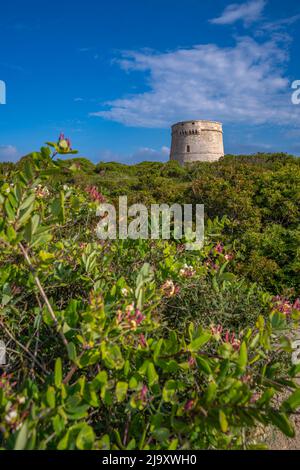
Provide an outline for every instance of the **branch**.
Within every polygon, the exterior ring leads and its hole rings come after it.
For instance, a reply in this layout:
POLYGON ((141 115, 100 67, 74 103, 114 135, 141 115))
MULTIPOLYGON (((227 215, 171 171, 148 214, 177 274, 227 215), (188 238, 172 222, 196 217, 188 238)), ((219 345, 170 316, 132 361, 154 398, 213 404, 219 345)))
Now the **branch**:
POLYGON ((40 294, 44 301, 56 328, 61 338, 63 343, 66 347, 67 349, 68 345, 68 342, 60 326, 56 316, 51 305, 47 296, 41 284, 40 280, 32 263, 29 256, 27 251, 24 246, 20 243, 19 242, 19 247, 28 265, 30 270, 33 275, 35 282, 39 290, 40 294))
POLYGON ((0 325, 8 336, 12 339, 12 341, 16 344, 27 353, 37 365, 47 374, 48 374, 48 371, 31 352, 28 348, 27 348, 14 337, 13 335, 4 324, 1 320, 0 322, 0 325))

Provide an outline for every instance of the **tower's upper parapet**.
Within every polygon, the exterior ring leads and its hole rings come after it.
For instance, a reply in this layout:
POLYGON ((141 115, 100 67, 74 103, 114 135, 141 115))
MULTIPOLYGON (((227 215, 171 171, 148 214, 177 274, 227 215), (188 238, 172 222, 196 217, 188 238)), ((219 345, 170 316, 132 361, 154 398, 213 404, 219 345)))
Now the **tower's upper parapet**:
POLYGON ((177 123, 172 126, 172 139, 170 159, 172 160, 176 160, 181 164, 199 161, 206 161, 210 162, 219 160, 224 154, 223 137, 222 124, 216 121, 200 120, 196 120, 192 121, 185 121, 177 123))

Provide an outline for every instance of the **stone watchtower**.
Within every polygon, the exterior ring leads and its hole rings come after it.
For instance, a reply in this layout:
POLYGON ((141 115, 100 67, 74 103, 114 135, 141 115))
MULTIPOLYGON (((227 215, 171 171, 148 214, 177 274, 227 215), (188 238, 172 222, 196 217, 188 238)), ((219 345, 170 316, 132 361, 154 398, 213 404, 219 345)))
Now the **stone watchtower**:
POLYGON ((196 120, 194 121, 186 121, 177 123, 172 126, 172 138, 170 160, 175 160, 182 164, 190 163, 199 161, 208 162, 218 161, 224 154, 223 137, 222 124, 218 122, 203 120, 196 120))

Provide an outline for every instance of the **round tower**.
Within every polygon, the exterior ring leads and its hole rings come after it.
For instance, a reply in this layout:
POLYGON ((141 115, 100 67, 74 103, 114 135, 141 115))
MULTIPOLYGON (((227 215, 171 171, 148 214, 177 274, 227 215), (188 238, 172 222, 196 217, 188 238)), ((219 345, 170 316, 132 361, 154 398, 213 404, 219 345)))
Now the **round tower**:
POLYGON ((170 158, 171 160, 175 160, 182 164, 190 163, 199 161, 206 162, 211 162, 219 160, 224 154, 223 137, 222 124, 218 122, 203 120, 196 120, 194 121, 186 121, 177 123, 172 126, 172 138, 170 158))

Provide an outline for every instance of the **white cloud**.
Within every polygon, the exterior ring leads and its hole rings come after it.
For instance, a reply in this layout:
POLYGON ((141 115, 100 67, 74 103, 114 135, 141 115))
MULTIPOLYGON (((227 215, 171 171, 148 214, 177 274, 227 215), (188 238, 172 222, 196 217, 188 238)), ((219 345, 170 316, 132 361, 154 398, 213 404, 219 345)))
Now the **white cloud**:
POLYGON ((284 18, 274 21, 270 22, 266 22, 262 24, 262 29, 264 32, 271 33, 284 30, 287 29, 285 28, 294 24, 300 20, 300 14, 298 14, 290 17, 284 18))
POLYGON ((13 161, 17 161, 19 157, 17 149, 14 146, 10 145, 0 145, 0 161, 6 161, 4 162, 13 161))
POLYGON ((209 21, 213 24, 226 25, 232 24, 240 20, 247 26, 261 18, 264 7, 265 8, 267 1, 265 0, 251 0, 245 3, 239 4, 234 3, 227 6, 220 17, 215 18, 209 21))
POLYGON ((277 43, 275 39, 260 43, 249 37, 238 38, 234 47, 223 48, 213 44, 197 45, 189 49, 180 49, 172 52, 158 53, 150 51, 124 53, 119 62, 122 69, 128 72, 139 71, 146 74, 148 91, 134 94, 106 103, 106 108, 91 114, 130 126, 141 127, 168 127, 176 121, 188 119, 207 119, 220 120, 225 123, 266 124, 289 124, 299 117, 300 107, 292 106, 290 82, 284 74, 288 55, 285 45, 277 43))
POLYGON ((122 163, 131 164, 137 163, 145 161, 154 161, 161 162, 169 160, 170 148, 165 145, 158 150, 152 148, 146 147, 141 147, 139 148, 131 154, 126 156, 113 152, 109 150, 105 150, 101 152, 99 157, 101 161, 112 162, 118 162, 122 163))

